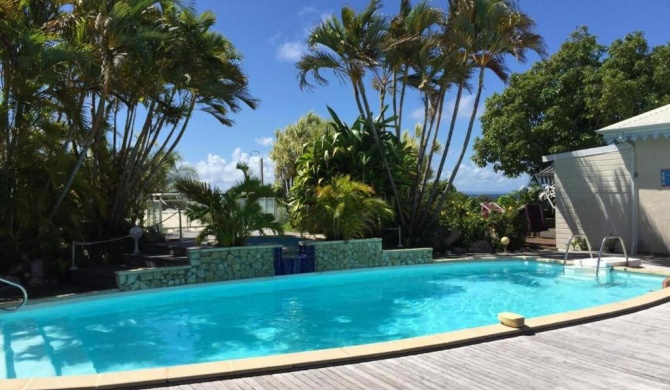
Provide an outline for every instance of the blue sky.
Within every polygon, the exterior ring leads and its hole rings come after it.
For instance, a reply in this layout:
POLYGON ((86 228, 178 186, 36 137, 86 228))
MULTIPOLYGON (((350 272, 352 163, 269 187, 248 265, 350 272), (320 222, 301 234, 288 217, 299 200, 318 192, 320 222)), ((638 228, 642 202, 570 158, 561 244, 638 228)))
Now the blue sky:
MULTIPOLYGON (((249 78, 249 88, 252 95, 261 101, 257 110, 246 109, 230 117, 235 121, 234 127, 224 127, 201 111, 195 114, 183 139, 177 148, 185 162, 196 167, 202 179, 225 189, 241 177, 235 166, 238 161, 246 161, 257 173, 259 169, 259 154, 263 156, 265 183, 273 181, 273 166, 267 155, 271 149, 275 131, 295 122, 310 110, 328 118, 327 105, 332 107, 345 122, 351 123, 357 115, 349 85, 340 85, 334 77, 327 87, 318 87, 312 91, 301 91, 298 85, 295 63, 305 48, 304 42, 309 30, 323 18, 334 13, 338 15, 341 7, 347 5, 359 10, 365 7, 367 0, 329 1, 305 0, 209 0, 195 0, 197 11, 212 10, 217 16, 216 30, 225 35, 244 56, 242 65, 249 78)), ((538 32, 544 37, 549 54, 555 53, 559 47, 578 26, 587 25, 591 33, 598 35, 600 43, 607 44, 633 31, 643 31, 651 47, 666 44, 670 39, 670 30, 667 23, 670 18, 670 0, 647 0, 643 2, 631 0, 520 0, 520 8, 536 21, 538 32)), ((496 193, 517 189, 528 182, 528 178, 506 179, 489 168, 476 168, 469 158, 471 151, 470 146, 456 180, 456 186, 460 191, 496 193)), ((505 86, 488 73, 483 97, 503 90, 505 86)), ((523 72, 539 59, 536 54, 530 54, 528 63, 518 64, 511 57, 507 64, 513 72, 523 72)), ((384 0, 384 14, 394 15, 399 7, 399 0, 384 0)), ((418 99, 410 99, 405 112, 411 112, 420 108, 418 99)), ((457 125, 461 134, 465 132, 467 121, 462 119, 457 125)), ((446 6, 447 0, 436 0, 431 3, 438 7, 446 6)), ((455 161, 456 150, 449 154, 448 163, 455 161)), ((404 125, 411 128, 417 119, 410 119, 404 125)), ((477 122, 474 135, 480 134, 480 128, 477 122)))

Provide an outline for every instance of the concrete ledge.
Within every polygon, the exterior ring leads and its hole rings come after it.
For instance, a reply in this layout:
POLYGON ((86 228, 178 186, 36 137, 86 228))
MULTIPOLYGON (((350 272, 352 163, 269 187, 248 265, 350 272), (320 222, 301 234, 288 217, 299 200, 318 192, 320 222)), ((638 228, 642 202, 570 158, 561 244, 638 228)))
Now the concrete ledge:
POLYGON ((371 238, 369 239, 359 239, 344 241, 346 240, 332 241, 306 241, 302 243, 307 246, 325 246, 338 245, 354 243, 381 242, 381 238, 371 238))
POLYGON ((181 266, 162 267, 152 268, 140 268, 129 270, 115 271, 115 275, 132 275, 139 274, 158 273, 170 271, 181 270, 187 270, 192 267, 189 265, 183 265, 181 266))

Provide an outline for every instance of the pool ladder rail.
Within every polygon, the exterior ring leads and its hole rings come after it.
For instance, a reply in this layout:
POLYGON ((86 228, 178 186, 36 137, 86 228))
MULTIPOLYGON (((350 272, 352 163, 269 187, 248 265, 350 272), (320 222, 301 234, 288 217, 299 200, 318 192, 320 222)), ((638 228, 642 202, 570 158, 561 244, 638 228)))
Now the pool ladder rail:
POLYGON ((21 302, 18 306, 14 307, 8 307, 0 306, 0 310, 9 312, 18 310, 24 306, 27 302, 28 300, 28 296, 27 292, 24 287, 19 284, 13 282, 2 278, 0 278, 0 284, 4 283, 12 287, 18 288, 21 292, 23 296, 23 298, 21 302))
MULTIPOLYGON (((629 259, 624 241, 622 237, 617 235, 608 235, 603 238, 598 254, 595 267, 595 276, 598 277, 603 250, 606 242, 612 239, 618 239, 621 244, 625 258, 626 267, 629 267, 629 259)), ((591 247, 588 239, 585 234, 579 233, 571 235, 566 245, 566 250, 564 256, 563 267, 563 271, 565 274, 565 267, 568 257, 570 246, 574 238, 579 237, 583 237, 587 245, 590 257, 593 261, 593 255, 591 247)), ((579 259, 580 266, 583 266, 582 259, 579 259)))

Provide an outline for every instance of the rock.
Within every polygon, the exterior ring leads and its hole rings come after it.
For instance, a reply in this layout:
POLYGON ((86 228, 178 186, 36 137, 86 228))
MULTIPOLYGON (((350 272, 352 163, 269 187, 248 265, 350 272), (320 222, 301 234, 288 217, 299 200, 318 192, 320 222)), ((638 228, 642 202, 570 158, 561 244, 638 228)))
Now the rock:
POLYGON ((40 259, 36 259, 31 261, 30 268, 30 273, 32 274, 33 278, 37 278, 42 279, 44 276, 44 272, 43 261, 40 259))
POLYGON ((493 253, 493 248, 489 242, 484 240, 480 240, 473 243, 472 243, 470 247, 470 251, 474 253, 493 253))

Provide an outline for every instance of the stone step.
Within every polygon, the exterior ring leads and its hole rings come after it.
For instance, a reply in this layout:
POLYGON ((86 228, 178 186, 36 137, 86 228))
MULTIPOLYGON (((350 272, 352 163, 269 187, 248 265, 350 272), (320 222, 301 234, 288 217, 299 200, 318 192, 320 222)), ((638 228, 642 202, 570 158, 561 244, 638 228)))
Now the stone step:
POLYGON ((152 255, 165 255, 182 256, 186 256, 188 246, 185 246, 172 243, 149 243, 147 244, 141 245, 141 250, 143 254, 152 255))
POLYGON ((124 254, 122 257, 125 264, 131 267, 142 268, 164 267, 169 266, 188 265, 189 263, 187 255, 179 256, 156 254, 152 255, 142 254, 143 255, 124 254))

